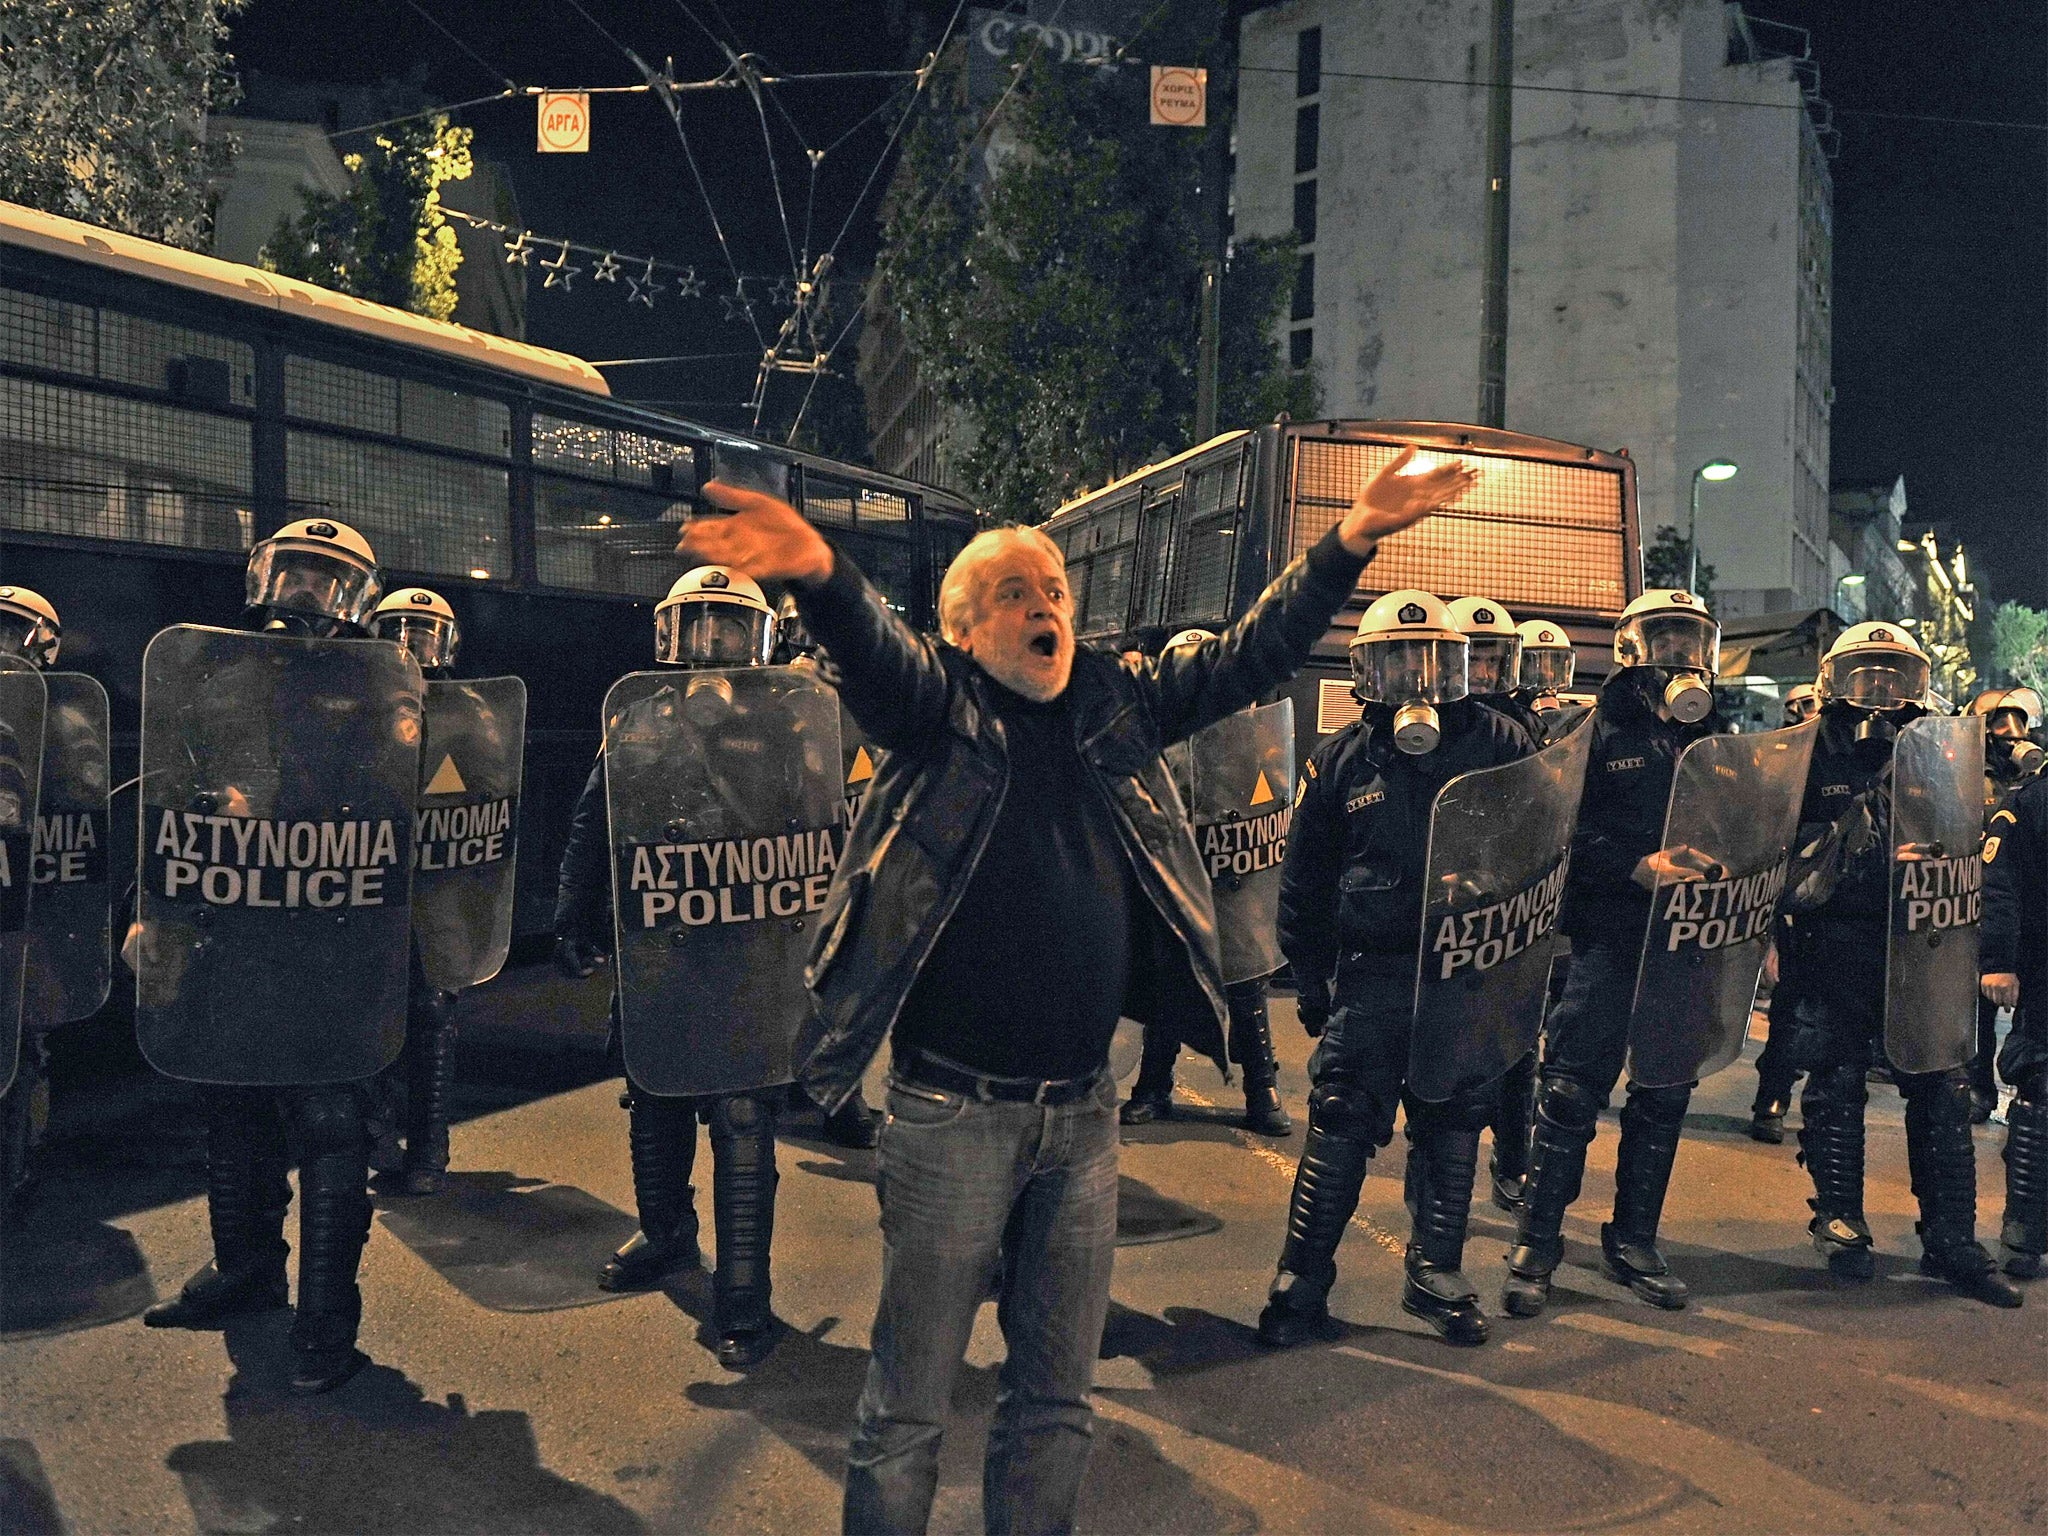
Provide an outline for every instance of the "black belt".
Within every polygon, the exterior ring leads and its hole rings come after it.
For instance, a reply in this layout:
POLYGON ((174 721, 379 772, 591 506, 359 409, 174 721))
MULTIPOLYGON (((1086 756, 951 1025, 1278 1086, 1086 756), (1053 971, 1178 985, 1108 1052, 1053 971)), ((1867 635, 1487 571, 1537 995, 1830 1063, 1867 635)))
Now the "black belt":
POLYGON ((1083 1077, 1047 1080, 986 1075, 928 1051, 917 1050, 902 1067, 905 1078, 920 1085, 961 1094, 981 1102, 1012 1102, 1056 1106, 1075 1102, 1093 1091, 1101 1075, 1099 1071, 1083 1077))

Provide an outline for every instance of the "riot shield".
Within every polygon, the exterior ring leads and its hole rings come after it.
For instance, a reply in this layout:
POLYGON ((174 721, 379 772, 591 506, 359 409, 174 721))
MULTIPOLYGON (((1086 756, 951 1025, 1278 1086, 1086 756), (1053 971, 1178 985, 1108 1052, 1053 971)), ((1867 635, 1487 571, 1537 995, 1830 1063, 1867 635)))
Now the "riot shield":
POLYGON ((144 1054, 160 1072, 191 1081, 259 1086, 309 1085, 366 1079, 391 1062, 402 1047, 407 1006, 412 849, 423 721, 423 682, 411 655, 386 641, 328 640, 175 625, 159 633, 145 650, 142 700, 137 1031, 144 1054))
POLYGON ((28 1026, 44 1028, 88 1018, 106 1002, 112 979, 111 898, 109 871, 109 710, 107 693, 97 680, 80 673, 52 672, 44 675, 47 692, 41 795, 30 852, 36 889, 31 918, 28 1026))
POLYGON ((1628 1070, 1630 1082, 1653 1089, 1697 1082, 1725 1068, 1740 1056, 1779 898, 1783 892, 1818 722, 1768 732, 1708 736, 1689 745, 1678 761, 1665 819, 1663 850, 1689 849, 1705 867, 1705 879, 1662 881, 1654 887, 1630 1016, 1628 1070))
POLYGON ((851 827, 865 801, 879 763, 880 749, 871 746, 841 699, 838 707, 842 755, 844 815, 847 826, 851 827))
POLYGON ((1895 742, 1892 769, 1892 864, 1884 1046, 1889 1060, 1902 1073, 1926 1073, 1963 1065, 1973 1055, 1981 921, 1984 725, 1982 717, 1927 716, 1910 723, 1895 742))
POLYGON ((1435 1103, 1499 1077, 1534 1047, 1540 1029, 1557 922, 1568 875, 1571 836, 1584 783, 1592 732, 1584 723, 1557 742, 1520 761, 1459 775, 1440 789, 1432 806, 1408 1083, 1415 1097, 1435 1103))
POLYGON ((821 910, 845 840, 838 699, 809 668, 765 667, 694 673, 669 669, 630 674, 614 685, 605 702, 605 754, 623 1056, 631 1080, 656 1094, 690 1096, 750 1091, 790 1080, 794 1041, 811 1008, 802 974, 814 915, 821 910))
POLYGON ((425 742, 420 759, 422 783, 415 819, 412 903, 413 922, 427 984, 443 991, 461 991, 495 977, 509 953, 514 915, 516 847, 522 777, 526 688, 517 676, 462 681, 432 680, 425 685, 425 742))
POLYGON ((1277 939, 1277 901, 1296 787, 1292 699, 1285 699, 1229 715, 1168 750, 1168 761, 1187 803, 1196 839, 1211 880, 1224 979, 1229 984, 1270 975, 1284 963, 1277 939))
POLYGON ((0 1092, 11 1086, 18 1061, 25 1002, 25 985, 34 890, 32 843, 37 818, 47 699, 44 676, 23 663, 0 669, 0 1092))

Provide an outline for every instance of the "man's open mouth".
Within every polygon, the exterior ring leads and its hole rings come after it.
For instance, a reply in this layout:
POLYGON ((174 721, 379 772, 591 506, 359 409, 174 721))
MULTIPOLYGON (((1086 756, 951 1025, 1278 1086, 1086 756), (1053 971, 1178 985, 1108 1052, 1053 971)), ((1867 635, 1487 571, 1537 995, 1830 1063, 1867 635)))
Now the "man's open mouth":
POLYGON ((1029 649, 1041 656, 1050 659, 1057 655, 1057 637, 1047 632, 1034 638, 1029 643, 1029 649))

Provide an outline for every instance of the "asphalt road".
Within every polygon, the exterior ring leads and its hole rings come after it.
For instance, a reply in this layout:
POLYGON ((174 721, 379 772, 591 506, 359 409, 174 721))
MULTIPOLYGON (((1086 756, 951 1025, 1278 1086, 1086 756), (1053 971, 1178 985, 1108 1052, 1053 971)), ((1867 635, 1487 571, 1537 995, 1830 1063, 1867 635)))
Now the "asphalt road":
MULTIPOLYGON (((470 999, 454 1188, 434 1200, 381 1203, 365 1257, 363 1344, 377 1363, 338 1393, 304 1402, 284 1393, 286 1312, 211 1333, 149 1332, 134 1315, 207 1258, 197 1122, 176 1089, 137 1077, 78 1090, 59 1109, 48 1180, 27 1230, 5 1235, 0 1273, 0 1530, 100 1532, 801 1532, 836 1529, 841 1461, 879 1277, 871 1157, 827 1147, 800 1121, 781 1145, 775 1300, 790 1330, 773 1358, 745 1377, 722 1372, 702 1345, 709 1286, 693 1275, 668 1292, 609 1298, 589 1283, 605 1252, 633 1229, 623 1116, 601 1059, 603 993, 526 970, 470 999)), ((1398 1310, 1401 1138, 1375 1166, 1340 1258, 1339 1341, 1277 1356, 1257 1349, 1251 1331, 1278 1250, 1299 1136, 1271 1143, 1236 1130, 1213 1066, 1183 1060, 1184 1117, 1128 1134, 1123 1159, 1126 1235, 1098 1380, 1099 1426, 1082 1517, 1099 1531, 2007 1531, 2048 1527, 2048 1294, 2037 1285, 2022 1312, 1993 1312, 1918 1276, 1897 1097, 1873 1090, 1869 1202, 1880 1276, 1862 1287, 1830 1280, 1804 1240, 1807 1184, 1792 1155, 1743 1134, 1754 1073, 1738 1064, 1696 1095, 1667 1222, 1667 1253, 1695 1290, 1689 1311, 1659 1313, 1598 1276, 1597 1227, 1611 1200, 1614 1122, 1603 1120, 1551 1311, 1535 1322, 1500 1321, 1484 1349, 1455 1351, 1398 1310)), ((979 1463, 1002 1345, 989 1308, 977 1329, 945 1448, 935 1530, 979 1529, 979 1463)), ((1495 1310, 1509 1226, 1481 1199, 1466 1266, 1495 1310)), ((1286 1001, 1274 1007, 1289 1107, 1302 1122, 1306 1044, 1286 1001)), ((1994 1234, 2003 1181, 1997 1127, 1979 1133, 1981 1229, 1994 1234)))

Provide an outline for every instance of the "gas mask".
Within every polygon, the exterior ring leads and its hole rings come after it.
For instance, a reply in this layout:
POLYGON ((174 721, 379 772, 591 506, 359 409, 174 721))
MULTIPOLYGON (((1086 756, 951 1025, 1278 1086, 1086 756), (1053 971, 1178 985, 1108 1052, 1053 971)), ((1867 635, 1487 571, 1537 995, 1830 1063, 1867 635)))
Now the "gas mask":
POLYGON ((1714 706, 1713 692, 1701 674, 1688 671, 1675 671, 1669 676, 1662 693, 1663 709, 1671 719, 1686 725, 1698 724, 1710 714, 1714 706))
POLYGON ((1350 652, 1356 694, 1363 700, 1393 707, 1391 731, 1396 748, 1405 754, 1419 757, 1435 750, 1441 743, 1444 726, 1437 706, 1467 696, 1467 644, 1462 636, 1452 640, 1426 639, 1393 639, 1353 645, 1350 652))

